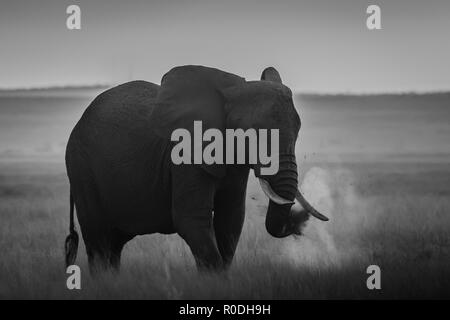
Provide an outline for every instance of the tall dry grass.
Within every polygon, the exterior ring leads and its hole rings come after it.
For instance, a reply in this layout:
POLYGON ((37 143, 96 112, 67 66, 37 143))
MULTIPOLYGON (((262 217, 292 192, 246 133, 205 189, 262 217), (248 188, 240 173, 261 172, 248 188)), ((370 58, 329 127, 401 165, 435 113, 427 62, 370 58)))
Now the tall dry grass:
POLYGON ((74 299, 96 298, 219 299, 258 299, 423 298, 450 297, 450 256, 449 169, 444 165, 410 165, 364 163, 324 164, 304 166, 302 191, 318 208, 331 216, 332 220, 327 224, 310 219, 302 237, 281 239, 271 238, 264 229, 264 217, 267 201, 254 180, 249 183, 246 221, 233 266, 227 274, 217 275, 198 274, 188 247, 178 236, 149 235, 133 239, 124 249, 120 276, 107 274, 94 279, 89 275, 84 245, 80 245, 77 261, 82 271, 82 291, 68 291, 65 286, 66 276, 64 268, 63 243, 68 230, 68 184, 61 166, 41 168, 32 164, 30 170, 3 168, 0 173, 0 298, 20 298, 43 299, 53 298, 74 299), (369 291, 366 286, 366 268, 371 264, 379 265, 382 272, 380 291, 369 291))

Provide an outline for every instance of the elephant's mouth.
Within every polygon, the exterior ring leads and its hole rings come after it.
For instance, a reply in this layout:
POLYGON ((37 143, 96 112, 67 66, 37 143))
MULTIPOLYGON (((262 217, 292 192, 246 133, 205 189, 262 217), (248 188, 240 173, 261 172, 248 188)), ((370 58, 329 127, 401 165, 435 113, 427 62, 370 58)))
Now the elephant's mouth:
POLYGON ((269 234, 277 238, 282 238, 292 234, 301 235, 303 227, 310 216, 316 217, 318 219, 324 221, 328 221, 328 218, 313 208, 304 198, 298 189, 295 195, 296 203, 281 196, 273 190, 269 182, 260 178, 259 179, 260 183, 263 190, 270 200, 266 218, 266 228, 269 234))
MULTIPOLYGON (((270 200, 276 204, 281 205, 288 205, 292 205, 296 202, 285 199, 276 193, 271 187, 268 181, 258 178, 263 191, 270 200)), ((309 203, 303 196, 299 190, 297 189, 295 196, 295 198, 307 213, 312 216, 320 220, 328 222, 329 218, 319 212, 313 207, 309 203)))

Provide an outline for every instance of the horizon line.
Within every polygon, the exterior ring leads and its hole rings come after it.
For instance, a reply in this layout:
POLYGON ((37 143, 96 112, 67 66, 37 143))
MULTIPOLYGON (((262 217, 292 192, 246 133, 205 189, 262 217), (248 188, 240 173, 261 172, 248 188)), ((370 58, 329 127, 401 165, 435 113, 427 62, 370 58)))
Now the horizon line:
MULTIPOLYGON (((344 96, 349 95, 353 96, 380 95, 415 95, 438 94, 450 93, 450 88, 446 89, 411 89, 405 90, 401 89, 395 90, 366 90, 356 91, 344 90, 340 91, 336 90, 332 90, 328 91, 324 90, 300 90, 298 89, 294 91, 294 95, 313 95, 336 96, 344 96)), ((115 87, 121 83, 94 83, 92 84, 78 84, 60 85, 17 87, 0 87, 0 93, 12 93, 22 91, 46 91, 57 90, 98 89, 105 89, 115 87)), ((130 81, 140 81, 139 79, 130 81)))

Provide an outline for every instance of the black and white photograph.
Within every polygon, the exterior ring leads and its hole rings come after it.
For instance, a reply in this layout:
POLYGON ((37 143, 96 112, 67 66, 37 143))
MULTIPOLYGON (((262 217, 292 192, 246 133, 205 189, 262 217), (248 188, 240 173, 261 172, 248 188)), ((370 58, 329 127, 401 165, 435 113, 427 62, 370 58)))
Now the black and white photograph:
POLYGON ((174 311, 178 319, 209 318, 219 314, 230 319, 271 314, 272 300, 448 300, 450 294, 450 0, 70 0, 0 0, 0 300, 233 300, 214 309, 205 304, 183 304, 174 311))

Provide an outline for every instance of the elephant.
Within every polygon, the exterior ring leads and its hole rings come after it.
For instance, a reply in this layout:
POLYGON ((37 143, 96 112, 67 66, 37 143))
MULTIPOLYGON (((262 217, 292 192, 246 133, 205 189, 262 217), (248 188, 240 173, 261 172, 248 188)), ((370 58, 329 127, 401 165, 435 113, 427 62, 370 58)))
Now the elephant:
POLYGON ((265 223, 266 231, 277 239, 301 233, 301 228, 311 215, 326 222, 328 218, 317 211, 309 204, 299 191, 295 146, 301 123, 293 102, 291 90, 283 84, 278 71, 272 67, 264 69, 260 80, 248 81, 239 76, 210 67, 188 65, 173 68, 163 76, 160 85, 144 81, 132 81, 107 90, 95 98, 87 108, 71 132, 66 149, 65 160, 70 186, 70 232, 65 241, 65 260, 67 266, 75 263, 79 239, 74 223, 75 208, 86 249, 90 271, 119 270, 121 253, 125 244, 135 236, 155 233, 180 235, 188 245, 194 257, 198 270, 215 272, 228 269, 233 259, 244 223, 246 193, 249 171, 253 170, 269 200, 265 223), (201 120, 205 128, 215 128, 223 131, 228 128, 279 129, 279 169, 275 175, 261 176, 262 164, 173 164, 170 154, 174 144, 170 135, 176 128, 184 128, 191 132, 194 120, 201 120), (293 206, 296 198, 300 205, 293 206))

